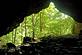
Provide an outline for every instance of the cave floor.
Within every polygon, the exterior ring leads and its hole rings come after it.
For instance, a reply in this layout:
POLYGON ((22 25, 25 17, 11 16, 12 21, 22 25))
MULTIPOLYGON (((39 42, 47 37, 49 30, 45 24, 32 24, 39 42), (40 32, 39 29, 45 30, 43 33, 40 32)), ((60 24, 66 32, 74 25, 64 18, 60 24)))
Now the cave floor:
MULTIPOLYGON (((37 43, 33 43, 33 42, 28 44, 31 44, 28 46, 26 46, 28 43, 24 45, 21 45, 19 48, 21 49, 16 49, 16 51, 12 52, 12 53, 7 51, 7 55, 80 55, 82 54, 82 39, 78 37, 76 37, 70 38, 72 37, 66 38, 49 38, 51 37, 48 38, 44 39, 46 38, 41 39, 41 41, 37 43), (13 54, 13 53, 14 53, 15 54, 13 54)), ((5 53, 0 50, 0 54, 2 55, 6 55, 2 53, 5 53)))

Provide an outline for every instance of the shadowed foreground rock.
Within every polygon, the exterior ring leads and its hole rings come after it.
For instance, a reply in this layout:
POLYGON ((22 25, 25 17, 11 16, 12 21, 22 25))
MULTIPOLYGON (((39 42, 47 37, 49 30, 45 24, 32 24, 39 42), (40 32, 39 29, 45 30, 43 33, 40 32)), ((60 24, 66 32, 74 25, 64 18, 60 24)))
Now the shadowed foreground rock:
MULTIPOLYGON (((68 37, 68 38, 54 38, 49 36, 48 38, 41 38, 41 42, 38 42, 38 43, 34 43, 33 42, 32 43, 30 42, 30 43, 25 44, 18 47, 18 48, 15 49, 15 51, 14 51, 14 48, 12 52, 8 52, 9 51, 9 49, 7 50, 7 49, 0 49, 0 54, 2 54, 5 55, 6 53, 7 55, 81 55, 82 54, 82 45, 81 44, 82 44, 82 39, 79 39, 78 35, 77 37, 68 37), (30 44, 28 45, 28 44, 30 44)), ((66 37, 66 36, 65 37, 66 37)), ((11 49, 10 50, 11 50, 11 49)))

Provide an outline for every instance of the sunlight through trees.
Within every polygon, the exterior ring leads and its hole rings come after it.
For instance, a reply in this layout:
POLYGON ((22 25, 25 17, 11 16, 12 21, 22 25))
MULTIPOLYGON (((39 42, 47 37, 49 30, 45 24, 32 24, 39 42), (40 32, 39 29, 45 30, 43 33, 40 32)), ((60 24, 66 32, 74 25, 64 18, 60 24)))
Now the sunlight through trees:
POLYGON ((26 36, 28 36, 32 38, 40 38, 44 36, 51 35, 58 36, 62 35, 73 34, 73 26, 75 25, 75 21, 72 19, 73 18, 69 16, 62 13, 58 10, 56 8, 53 3, 50 3, 49 7, 45 9, 44 9, 38 13, 37 14, 33 14, 24 18, 26 19, 21 23, 19 27, 18 27, 8 34, 3 37, 0 37, 1 40, 5 40, 1 42, 3 42, 4 43, 9 42, 16 43, 14 44, 18 45, 22 43, 22 38, 26 36), (5 37, 6 36, 8 37, 5 37))

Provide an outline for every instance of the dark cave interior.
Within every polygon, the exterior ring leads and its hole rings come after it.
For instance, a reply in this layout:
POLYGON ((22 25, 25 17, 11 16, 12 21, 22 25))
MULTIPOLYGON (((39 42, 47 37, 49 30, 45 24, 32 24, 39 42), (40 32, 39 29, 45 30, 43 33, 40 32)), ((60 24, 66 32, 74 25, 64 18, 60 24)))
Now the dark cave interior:
MULTIPOLYGON (((13 1, 9 0, 2 0, 4 1, 0 1, 0 37, 4 35, 5 35, 10 32, 14 29, 18 27, 21 22, 23 22, 24 18, 25 17, 30 15, 34 13, 37 13, 43 9, 47 8, 49 6, 50 2, 53 2, 55 5, 57 9, 66 14, 74 18, 75 21, 79 23, 82 23, 82 8, 81 4, 82 6, 81 0, 11 0, 13 1)), ((77 36, 69 38, 57 38, 59 39, 52 38, 50 35, 49 37, 45 39, 44 37, 41 41, 42 42, 36 43, 31 43, 29 42, 30 38, 26 40, 25 40, 27 44, 27 40, 28 42, 30 45, 31 46, 26 46, 22 45, 17 48, 16 47, 14 44, 10 43, 7 44, 7 48, 6 51, 0 49, 0 54, 4 55, 8 54, 9 55, 33 55, 33 54, 38 55, 54 55, 54 51, 55 53, 55 55, 66 55, 64 54, 71 55, 76 55, 74 54, 78 55, 82 54, 82 52, 81 54, 82 49, 79 48, 82 48, 81 42, 82 44, 82 38, 79 38, 82 36, 82 32, 81 31, 78 37, 77 36), (12 51, 10 50, 15 49, 12 51), (18 49, 19 48, 21 49, 18 49)))

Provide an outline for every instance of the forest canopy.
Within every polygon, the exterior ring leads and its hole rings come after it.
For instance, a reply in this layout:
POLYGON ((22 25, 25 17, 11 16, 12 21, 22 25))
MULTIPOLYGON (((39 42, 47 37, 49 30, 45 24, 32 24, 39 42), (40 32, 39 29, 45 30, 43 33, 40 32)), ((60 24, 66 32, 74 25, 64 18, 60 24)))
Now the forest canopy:
POLYGON ((53 3, 50 3, 49 7, 45 9, 44 9, 38 13, 37 14, 33 14, 29 16, 25 17, 24 21, 21 23, 20 22, 20 26, 15 29, 11 32, 6 35, 5 35, 2 37, 0 37, 1 42, 4 44, 10 42, 14 43, 14 44, 18 45, 22 43, 22 38, 26 36, 28 36, 32 38, 32 37, 39 38, 50 35, 57 36, 66 35, 71 34, 69 35, 73 34, 73 28, 75 24, 75 22, 72 17, 69 16, 65 14, 60 12, 55 6, 53 3))

